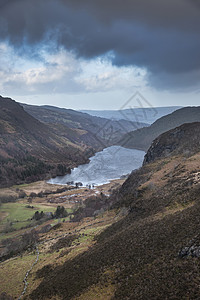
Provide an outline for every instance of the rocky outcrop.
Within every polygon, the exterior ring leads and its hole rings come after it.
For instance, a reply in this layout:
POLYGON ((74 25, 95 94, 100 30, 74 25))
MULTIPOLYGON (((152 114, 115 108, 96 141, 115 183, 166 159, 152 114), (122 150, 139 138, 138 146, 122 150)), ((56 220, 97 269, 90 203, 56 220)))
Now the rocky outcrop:
POLYGON ((200 235, 198 235, 190 241, 187 246, 184 247, 179 251, 178 256, 180 258, 184 258, 191 257, 195 258, 195 257, 199 258, 200 256, 200 235))
POLYGON ((181 154, 186 156, 190 156, 196 153, 200 150, 200 123, 195 123, 185 124, 181 126, 167 132, 163 134, 154 140, 146 154, 144 160, 144 165, 153 162, 158 159, 162 158, 166 158, 173 155, 181 154))

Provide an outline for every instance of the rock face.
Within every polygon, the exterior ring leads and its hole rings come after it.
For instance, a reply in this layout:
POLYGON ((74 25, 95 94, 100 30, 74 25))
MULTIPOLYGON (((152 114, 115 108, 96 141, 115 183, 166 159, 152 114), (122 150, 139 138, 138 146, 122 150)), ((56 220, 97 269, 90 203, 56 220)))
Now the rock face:
POLYGON ((166 158, 172 155, 181 154, 186 156, 190 156, 196 153, 200 150, 200 122, 185 124, 181 126, 167 132, 163 134, 154 140, 146 154, 144 160, 144 165, 153 162, 158 159, 162 158, 166 158))
POLYGON ((198 257, 199 259, 200 255, 200 246, 198 246, 194 245, 190 247, 186 247, 180 250, 180 252, 178 254, 179 257, 182 258, 191 256, 192 257, 198 257))
POLYGON ((200 256, 200 236, 198 235, 193 238, 193 239, 189 241, 188 245, 187 245, 180 250, 178 254, 178 257, 181 258, 193 257, 193 258, 197 257, 198 259, 200 256))

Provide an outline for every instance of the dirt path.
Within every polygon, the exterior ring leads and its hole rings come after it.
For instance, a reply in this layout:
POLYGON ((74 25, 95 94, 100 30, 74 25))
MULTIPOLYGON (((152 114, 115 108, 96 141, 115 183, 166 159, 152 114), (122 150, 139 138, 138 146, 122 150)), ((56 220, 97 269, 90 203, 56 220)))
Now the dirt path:
POLYGON ((38 245, 36 245, 36 250, 37 256, 36 254, 36 259, 29 270, 27 271, 23 281, 24 283, 24 287, 23 291, 18 299, 18 300, 22 299, 22 298, 25 294, 27 289, 28 283, 28 277, 34 266, 38 263, 39 259, 39 252, 38 245))

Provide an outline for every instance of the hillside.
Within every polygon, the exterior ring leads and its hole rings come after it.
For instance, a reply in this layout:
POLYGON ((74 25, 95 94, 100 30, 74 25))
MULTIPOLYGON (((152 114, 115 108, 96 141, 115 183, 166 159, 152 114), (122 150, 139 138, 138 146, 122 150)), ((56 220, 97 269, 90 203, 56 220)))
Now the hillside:
MULTIPOLYGON (((82 110, 83 113, 91 114, 90 115, 108 119, 119 120, 121 119, 130 120, 133 122, 142 122, 150 124, 154 123, 156 120, 177 110, 181 108, 180 106, 163 107, 141 108, 134 108, 134 105, 133 108, 129 109, 115 110, 82 110)), ((129 107, 131 104, 130 102, 129 107)))
POLYGON ((163 134, 154 140, 146 155, 145 154, 144 164, 149 163, 161 158, 166 158, 172 155, 183 155, 190 156, 200 151, 200 123, 196 122, 194 123, 184 124, 177 128, 171 130, 163 134))
MULTIPOLYGON (((93 147, 100 147, 100 148, 112 145, 122 137, 126 133, 149 125, 145 123, 126 121, 128 120, 121 120, 117 121, 109 120, 105 118, 95 117, 85 113, 83 113, 69 109, 59 108, 51 106, 37 106, 22 104, 25 110, 26 111, 35 118, 53 127, 57 132, 59 134, 69 137, 69 130, 71 129, 79 131, 83 131, 81 138, 85 143, 93 147)), ((72 134, 69 138, 73 138, 72 134)))
POLYGON ((182 124, 186 123, 199 122, 200 120, 200 107, 185 107, 159 119, 150 126, 146 128, 139 129, 136 131, 125 134, 123 138, 117 143, 120 145, 122 145, 128 148, 132 148, 139 149, 146 151, 147 151, 151 144, 153 140, 163 133, 167 131, 182 125, 182 124))
MULTIPOLYGON (((12 99, 0 97, 0 178, 0 185, 7 185, 37 180, 51 176, 60 175, 68 171, 68 168, 75 166, 78 164, 86 162, 88 158, 95 151, 90 147, 83 144, 73 143, 66 136, 58 135, 50 128, 43 123, 40 122, 27 113, 21 106, 12 99)), ((74 130, 70 133, 75 135, 74 130)))
POLYGON ((23 106, 11 99, 0 97, 0 158, 1 162, 0 169, 0 186, 23 183, 65 174, 72 168, 80 164, 86 163, 90 157, 97 151, 114 144, 125 133, 147 125, 140 123, 134 123, 122 120, 118 122, 91 116, 76 111, 47 106, 41 107, 22 104, 23 106))
MULTIPOLYGON (((117 214, 113 220, 113 224, 96 234, 94 242, 79 253, 74 246, 64 247, 65 252, 59 252, 63 259, 57 264, 52 261, 33 274, 33 282, 38 286, 27 297, 27 299, 75 299, 79 300, 94 299, 198 299, 200 291, 200 262, 198 258, 200 254, 199 217, 200 204, 199 197, 200 179, 199 175, 200 161, 200 154, 197 150, 194 137, 191 133, 192 128, 198 131, 199 124, 192 124, 184 126, 184 133, 179 139, 171 154, 166 158, 162 158, 147 164, 137 171, 132 173, 120 189, 115 191, 109 200, 113 214, 117 214), (183 144, 185 149, 189 151, 190 155, 178 154, 181 148, 183 144), (196 148, 191 153, 192 144, 196 148)), ((84 234, 92 231, 91 227, 78 239, 80 246, 88 237, 84 234)), ((103 217, 99 216, 95 223, 103 223, 103 217)), ((170 142, 171 131, 165 141, 170 142)), ((52 257, 57 253, 53 252, 52 257)), ((177 129, 173 132, 177 134, 177 129)))

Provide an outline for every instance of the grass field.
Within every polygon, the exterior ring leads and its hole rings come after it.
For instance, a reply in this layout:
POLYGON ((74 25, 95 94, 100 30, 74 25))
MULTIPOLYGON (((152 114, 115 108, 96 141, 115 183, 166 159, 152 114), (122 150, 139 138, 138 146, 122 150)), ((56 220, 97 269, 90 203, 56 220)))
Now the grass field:
POLYGON ((11 222, 13 224, 12 227, 17 230, 30 224, 31 220, 31 219, 36 211, 50 212, 54 212, 55 208, 50 206, 40 205, 41 204, 34 205, 33 204, 34 208, 29 208, 28 209, 27 204, 21 203, 4 203, 6 204, 2 204, 0 211, 0 225, 1 231, 6 225, 6 224, 11 222))

